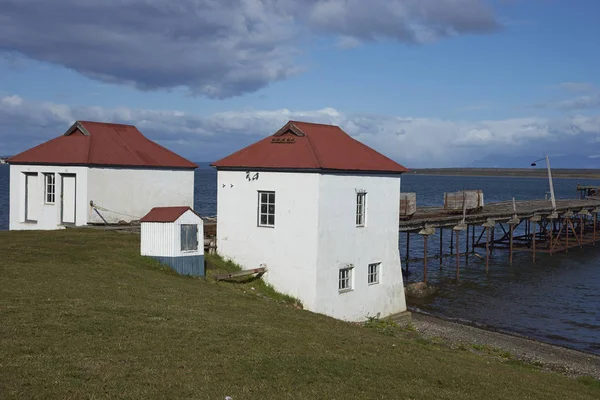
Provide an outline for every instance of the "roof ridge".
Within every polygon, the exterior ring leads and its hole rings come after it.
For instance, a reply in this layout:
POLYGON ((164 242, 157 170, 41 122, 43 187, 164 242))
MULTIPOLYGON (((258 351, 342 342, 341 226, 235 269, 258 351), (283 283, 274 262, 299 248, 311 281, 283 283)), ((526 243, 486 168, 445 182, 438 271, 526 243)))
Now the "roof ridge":
POLYGON ((311 122, 294 120, 289 120, 290 123, 300 123, 312 125, 317 125, 331 127, 336 127, 341 129, 339 125, 328 124, 322 123, 311 122))
POLYGON ((131 124, 125 124, 110 122, 93 121, 85 120, 78 120, 75 122, 84 123, 89 123, 103 125, 113 125, 118 126, 135 127, 135 125, 131 124))

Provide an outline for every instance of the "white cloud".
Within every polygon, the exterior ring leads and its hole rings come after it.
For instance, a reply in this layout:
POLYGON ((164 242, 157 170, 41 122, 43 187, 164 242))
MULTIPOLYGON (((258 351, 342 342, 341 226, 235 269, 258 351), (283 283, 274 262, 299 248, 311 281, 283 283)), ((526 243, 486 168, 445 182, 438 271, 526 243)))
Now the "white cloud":
POLYGON ((141 89, 188 88, 191 93, 216 98, 222 98, 254 91, 303 71, 295 57, 304 38, 319 35, 332 35, 340 40, 340 45, 348 47, 364 41, 388 38, 407 43, 423 43, 454 35, 490 33, 499 28, 493 12, 482 0, 188 0, 30 0, 26 1, 0 1, 0 55, 13 64, 19 56, 63 66, 100 81, 130 85, 141 89))
POLYGON ((276 110, 232 111, 203 116, 172 110, 155 110, 126 108, 76 107, 63 104, 34 102, 14 96, 0 97, 0 142, 4 143, 1 154, 17 153, 63 133, 73 121, 77 119, 134 124, 150 138, 191 159, 211 161, 229 154, 273 133, 289 120, 337 124, 358 140, 410 167, 463 166, 489 155, 514 155, 537 153, 563 153, 580 154, 584 147, 586 154, 600 154, 600 115, 592 116, 579 115, 555 119, 533 117, 498 120, 469 121, 403 117, 399 116, 347 113, 331 108, 315 110, 276 110))

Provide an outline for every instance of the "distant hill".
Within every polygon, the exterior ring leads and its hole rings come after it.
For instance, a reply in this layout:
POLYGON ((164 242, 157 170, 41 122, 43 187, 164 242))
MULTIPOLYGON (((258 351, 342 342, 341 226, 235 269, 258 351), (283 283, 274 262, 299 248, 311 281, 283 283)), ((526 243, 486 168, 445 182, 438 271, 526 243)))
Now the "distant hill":
MULTIPOLYGON (((535 160, 543 157, 543 155, 519 155, 515 156, 497 155, 493 155, 473 162, 465 166, 465 168, 503 168, 531 168, 530 164, 535 160)), ((600 168, 600 156, 596 155, 550 155, 550 162, 552 169, 596 169, 600 168)), ((545 162, 538 162, 537 168, 545 168, 545 162)))

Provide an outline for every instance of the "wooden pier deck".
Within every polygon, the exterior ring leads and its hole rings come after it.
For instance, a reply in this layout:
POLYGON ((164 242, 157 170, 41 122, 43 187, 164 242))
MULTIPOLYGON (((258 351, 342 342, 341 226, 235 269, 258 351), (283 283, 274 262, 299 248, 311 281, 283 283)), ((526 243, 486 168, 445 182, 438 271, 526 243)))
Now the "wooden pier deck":
MULTIPOLYGON (((445 210, 441 207, 418 207, 415 214, 409 219, 400 219, 399 226, 399 232, 414 232, 429 227, 435 228, 446 227, 453 227, 462 222, 463 216, 462 212, 452 212, 445 210)), ((512 201, 489 203, 478 210, 468 211, 465 217, 465 223, 469 225, 480 225, 489 220, 500 222, 507 221, 515 216, 512 201)), ((552 203, 548 200, 531 200, 529 201, 516 201, 516 216, 520 219, 528 219, 536 215, 543 217, 549 216, 553 212, 552 203)), ((597 207, 600 212, 600 199, 571 199, 567 200, 556 200, 557 212, 561 214, 568 212, 578 213, 582 210, 586 210, 591 214, 597 207)))

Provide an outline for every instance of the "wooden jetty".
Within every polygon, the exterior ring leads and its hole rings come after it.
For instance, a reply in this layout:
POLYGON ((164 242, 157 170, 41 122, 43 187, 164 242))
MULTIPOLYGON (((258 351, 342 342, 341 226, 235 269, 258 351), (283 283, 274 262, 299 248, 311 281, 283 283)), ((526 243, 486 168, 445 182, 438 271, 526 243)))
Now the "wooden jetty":
POLYGON ((509 249, 509 263, 512 264, 514 251, 531 251, 534 264, 538 252, 554 253, 561 251, 568 252, 570 248, 591 244, 595 245, 599 236, 598 215, 600 211, 600 199, 587 197, 583 199, 567 200, 556 200, 556 208, 547 200, 517 201, 492 203, 471 211, 458 214, 440 207, 418 208, 410 219, 400 219, 398 230, 406 236, 405 269, 407 273, 409 263, 422 260, 424 281, 427 282, 427 244, 429 237, 439 231, 439 255, 430 258, 438 258, 441 266, 443 257, 456 257, 456 279, 460 280, 460 259, 464 256, 468 264, 468 254, 475 254, 475 248, 485 248, 486 273, 489 265, 490 252, 495 249, 509 249), (410 240, 413 233, 423 238, 424 257, 420 259, 410 259, 410 240), (443 239, 444 228, 450 230, 450 254, 444 254, 443 239), (461 238, 465 244, 465 251, 461 253, 461 238))

